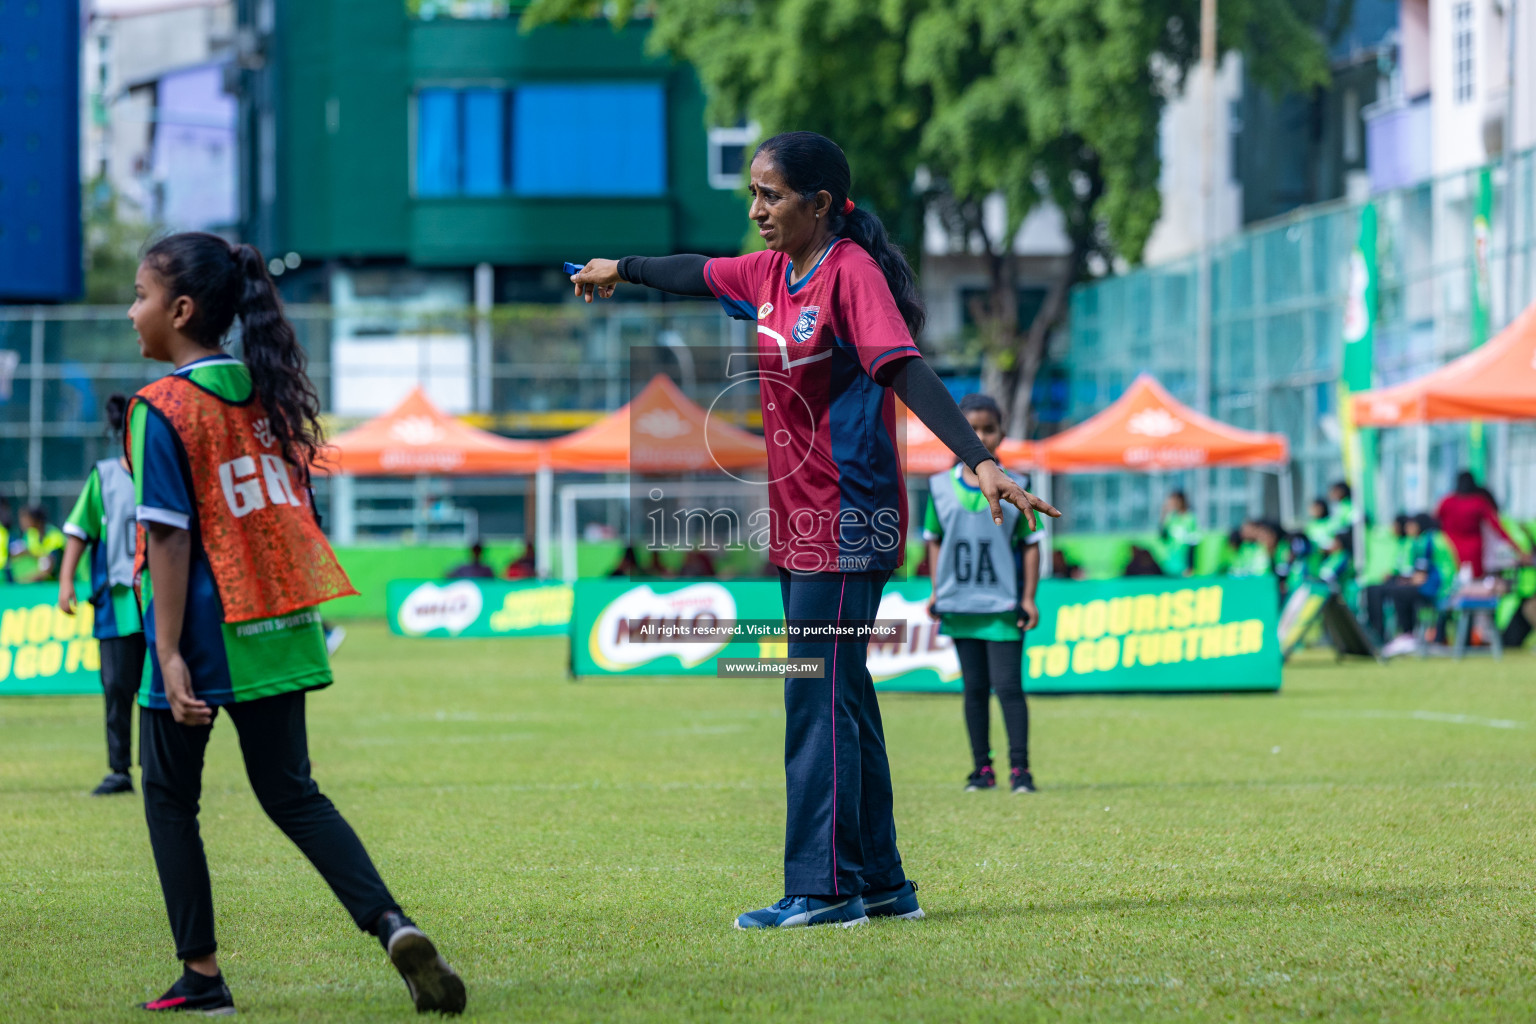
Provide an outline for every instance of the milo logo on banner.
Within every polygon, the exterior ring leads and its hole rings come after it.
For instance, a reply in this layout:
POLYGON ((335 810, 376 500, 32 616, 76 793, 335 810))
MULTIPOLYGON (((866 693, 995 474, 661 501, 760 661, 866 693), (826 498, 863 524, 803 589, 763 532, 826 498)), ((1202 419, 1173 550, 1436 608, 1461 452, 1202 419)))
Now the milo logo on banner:
POLYGON ((701 582, 659 594, 647 584, 626 590, 611 601, 599 612, 588 636, 588 651, 593 661, 604 670, 612 672, 630 671, 664 657, 673 657, 687 670, 713 658, 726 646, 726 642, 639 641, 631 636, 631 629, 672 624, 694 627, 711 627, 737 618, 737 604, 730 590, 718 583, 701 582))
POLYGON ((952 640, 940 632, 940 624, 928 614, 926 596, 910 598, 894 588, 884 594, 876 617, 882 620, 907 620, 907 635, 905 641, 871 642, 868 649, 867 665, 873 680, 884 681, 926 670, 935 673, 940 681, 946 682, 958 679, 961 673, 952 640))
POLYGON ((4 587, 3 603, 12 605, 0 611, 0 693, 40 693, 89 692, 98 688, 99 645, 92 635, 95 610, 87 603, 80 603, 74 616, 64 614, 52 604, 57 591, 49 585, 4 587))
POLYGON ((443 586, 432 583, 423 583, 410 592, 398 609, 398 624, 405 635, 422 635, 440 629, 452 636, 462 633, 480 617, 483 603, 480 588, 471 580, 464 580, 443 586))

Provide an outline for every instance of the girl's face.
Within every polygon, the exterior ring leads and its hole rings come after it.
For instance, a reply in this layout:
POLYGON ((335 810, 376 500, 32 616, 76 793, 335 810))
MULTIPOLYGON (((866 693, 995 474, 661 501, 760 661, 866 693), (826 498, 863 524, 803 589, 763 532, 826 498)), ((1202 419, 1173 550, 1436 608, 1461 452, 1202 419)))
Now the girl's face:
POLYGON ((1313 519, 1321 519, 1326 517, 1326 513, 1325 506, 1320 502, 1313 501, 1310 506, 1310 512, 1313 519))
POLYGON ((159 361, 173 361, 172 350, 174 338, 181 333, 191 319, 193 310, 192 299, 187 296, 172 297, 159 273, 145 263, 140 263, 135 280, 135 300, 127 313, 138 334, 139 346, 143 357, 159 361))
POLYGON ((764 153, 755 157, 751 165, 749 189, 752 199, 748 216, 758 224, 760 234, 767 249, 783 252, 801 252, 811 245, 817 231, 819 212, 823 217, 830 206, 830 195, 824 191, 817 193, 813 200, 806 200, 792 189, 769 154, 764 153))
POLYGON ((989 410, 971 410, 966 414, 966 418, 989 453, 995 454, 1004 436, 1002 428, 996 416, 989 410))

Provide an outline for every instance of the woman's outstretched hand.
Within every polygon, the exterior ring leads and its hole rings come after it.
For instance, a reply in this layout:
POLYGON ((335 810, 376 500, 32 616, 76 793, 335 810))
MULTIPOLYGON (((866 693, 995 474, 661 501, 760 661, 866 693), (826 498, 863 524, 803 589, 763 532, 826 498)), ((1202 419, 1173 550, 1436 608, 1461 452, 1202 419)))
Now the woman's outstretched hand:
POLYGON ((616 285, 621 282, 617 261, 604 259, 595 259, 586 263, 582 270, 570 277, 575 287, 575 295, 583 298, 585 302, 590 303, 596 298, 611 298, 614 293, 616 285))
POLYGON ((1053 518, 1061 516, 1060 511, 1036 496, 1026 491, 994 461, 988 460, 979 464, 975 470, 980 488, 987 500, 995 523, 1002 526, 1003 520, 1000 502, 1006 501, 1020 509, 1032 530, 1038 529, 1037 511, 1053 518))

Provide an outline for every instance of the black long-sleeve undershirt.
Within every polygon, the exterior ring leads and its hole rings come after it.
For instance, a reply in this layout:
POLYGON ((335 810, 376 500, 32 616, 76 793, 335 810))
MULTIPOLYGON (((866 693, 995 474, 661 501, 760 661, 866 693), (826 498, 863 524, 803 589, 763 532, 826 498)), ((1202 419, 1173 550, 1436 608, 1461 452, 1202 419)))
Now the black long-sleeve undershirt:
POLYGON ((626 256, 618 261, 618 275, 627 282, 643 285, 674 294, 689 296, 711 297, 712 293, 704 277, 704 269, 708 257, 694 254, 681 254, 665 257, 626 256))
MULTIPOLYGON (((891 387, 913 413, 962 461, 973 470, 981 463, 993 459, 959 409, 948 389, 922 357, 910 356, 890 361, 878 370, 877 383, 891 387)), ((707 257, 694 254, 680 254, 666 257, 626 256, 618 261, 618 273, 622 280, 679 295, 709 297, 713 295, 703 275, 707 257)))
POLYGON ((986 448, 964 416, 947 388, 924 359, 915 355, 891 361, 892 370, 885 381, 877 377, 878 382, 890 387, 925 426, 963 462, 974 471, 979 463, 996 459, 986 448))

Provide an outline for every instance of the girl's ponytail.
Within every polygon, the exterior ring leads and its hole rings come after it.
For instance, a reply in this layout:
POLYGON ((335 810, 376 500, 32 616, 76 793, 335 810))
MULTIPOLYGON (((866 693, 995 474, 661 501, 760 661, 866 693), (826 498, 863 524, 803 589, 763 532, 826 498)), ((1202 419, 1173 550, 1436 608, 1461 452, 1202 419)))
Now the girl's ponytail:
POLYGON ((260 253, 248 244, 230 245, 225 239, 207 232, 189 232, 170 235, 153 244, 143 259, 161 277, 171 295, 192 297, 195 313, 183 330, 209 349, 221 348, 236 317, 241 321, 245 360, 258 398, 267 414, 270 427, 286 458, 296 467, 306 482, 323 442, 318 394, 306 373, 306 357, 282 311, 279 296, 260 253))
POLYGON ((238 273, 239 297, 234 308, 241 322, 244 357, 258 397, 269 418, 269 424, 286 457, 299 469, 305 481, 323 443, 319 397, 306 372, 307 359, 291 325, 283 314, 280 297, 259 250, 242 242, 231 249, 238 273))

